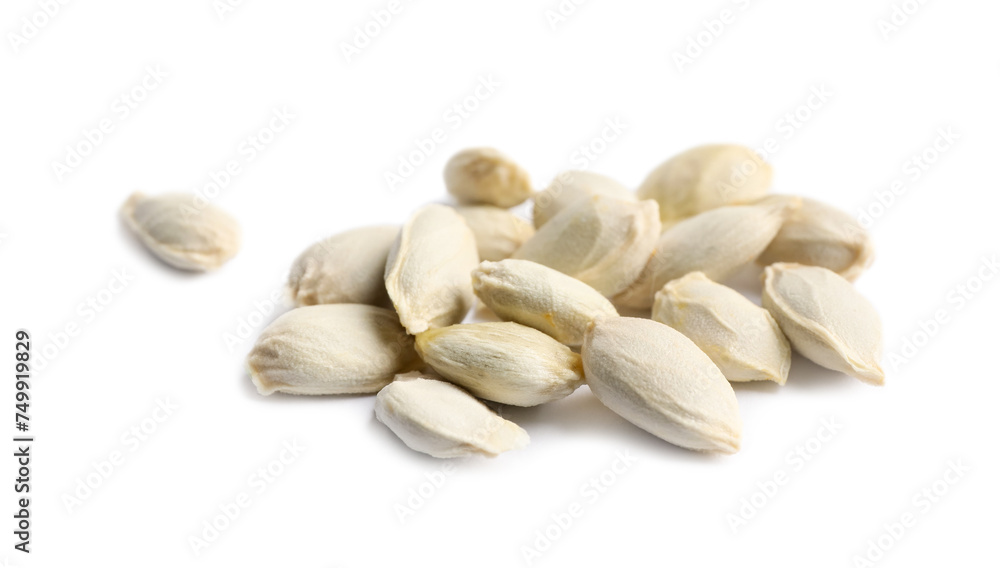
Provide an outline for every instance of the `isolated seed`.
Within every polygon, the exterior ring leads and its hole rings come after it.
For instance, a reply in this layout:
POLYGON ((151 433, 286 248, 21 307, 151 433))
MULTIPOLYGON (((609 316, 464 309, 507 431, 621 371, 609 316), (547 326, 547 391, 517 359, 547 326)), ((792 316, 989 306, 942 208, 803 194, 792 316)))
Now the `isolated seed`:
POLYGON ((753 262, 774 238, 781 226, 787 213, 788 204, 776 203, 756 206, 726 206, 710 210, 680 222, 662 234, 656 243, 656 251, 637 279, 624 291, 612 299, 619 307, 648 308, 652 306, 655 293, 668 282, 699 270, 712 280, 721 281, 732 275, 742 267, 753 262))
POLYGON ((533 261, 552 268, 582 281, 609 297, 627 288, 638 276, 651 257, 660 229, 656 202, 652 201, 632 202, 606 196, 598 195, 585 199, 576 201, 547 222, 514 254, 512 258, 533 261))
POLYGON ((376 398, 375 413, 378 420, 387 426, 411 449, 439 458, 449 458, 476 455, 495 456, 506 451, 523 448, 529 443, 529 436, 522 428, 502 418, 464 390, 444 381, 427 378, 425 373, 409 373, 398 377, 379 392, 376 398))
POLYGON ((298 306, 320 304, 349 303, 391 306, 385 286, 384 275, 388 254, 400 230, 399 226, 372 226, 350 230, 317 242, 305 250, 294 262, 289 273, 288 286, 293 299, 298 306))
POLYGON ((772 173, 771 166, 765 162, 752 149, 737 145, 706 145, 693 148, 671 158, 652 171, 637 191, 639 199, 654 199, 659 202, 661 219, 665 226, 711 209, 726 205, 746 203, 764 196, 771 185, 772 173))
POLYGON ((424 361, 445 378, 466 389, 479 398, 519 406, 532 406, 562 398, 570 394, 583 383, 583 377, 580 356, 544 333, 516 323, 506 322, 488 322, 484 323, 457 325, 427 331, 418 335, 416 341, 417 349, 424 361))
POLYGON ((398 322, 396 314, 388 309, 356 304, 329 304, 296 308, 282 315, 264 329, 247 358, 247 363, 251 377, 260 394, 268 395, 274 392, 311 395, 366 393, 374 393, 390 382, 397 373, 414 369, 420 363, 413 347, 413 338, 407 335, 398 322))
POLYGON ((486 205, 458 207, 457 211, 465 220, 475 237, 480 260, 496 261, 508 258, 528 239, 536 232, 530 223, 506 209, 486 205))
POLYGON ((545 333, 566 345, 579 346, 590 323, 597 317, 619 315, 611 302, 587 284, 548 267, 526 260, 507 259, 500 262, 484 262, 472 272, 473 286, 476 295, 500 318, 529 326, 545 333))
POLYGON ((583 363, 588 385, 602 403, 637 426, 675 445, 701 451, 734 453, 740 448, 742 424, 734 391, 722 373, 705 353, 679 332, 658 322, 634 318, 604 318, 596 321, 587 334, 582 350, 583 363))
MULTIPOLYGON (((852 281, 870 266, 874 258, 874 247, 868 231, 859 225, 856 220, 843 211, 813 199, 801 198, 802 206, 790 213, 773 241, 756 261, 763 265, 784 262, 825 267, 852 281)), ((764 200, 797 199, 786 196, 770 196, 764 200)))
POLYGON ((846 279, 825 268, 783 263, 777 263, 766 268, 762 303, 775 319, 795 349, 805 357, 824 367, 851 375, 871 384, 883 385, 885 376, 880 364, 882 353, 881 321, 875 309, 846 279))
POLYGON ((651 318, 675 329, 683 334, 708 355, 730 382, 769 381, 785 385, 791 361, 791 351, 788 341, 771 315, 738 292, 708 279, 703 273, 695 272, 670 282, 657 294, 651 318))
POLYGON ((385 269, 385 283, 388 293, 399 315, 399 320, 410 334, 417 334, 430 328, 447 326, 460 322, 472 307, 474 297, 469 274, 479 263, 475 238, 463 219, 452 208, 441 205, 428 205, 419 210, 405 223, 390 252, 385 269))
POLYGON ((521 203, 530 197, 533 192, 528 174, 508 157, 491 148, 471 148, 458 153, 451 158, 446 165, 444 175, 447 190, 462 204, 469 205, 486 204, 508 209, 521 203))
POLYGON ((544 191, 536 194, 533 198, 533 220, 535 228, 539 228, 561 211, 578 200, 600 195, 604 195, 628 201, 636 201, 635 194, 623 185, 607 176, 587 171, 571 170, 559 174, 544 191))
POLYGON ((177 268, 194 271, 215 270, 235 255, 240 247, 241 233, 238 223, 229 215, 210 203, 198 204, 192 194, 172 193, 149 197, 139 192, 134 192, 119 210, 126 224, 154 254, 167 263, 177 268))

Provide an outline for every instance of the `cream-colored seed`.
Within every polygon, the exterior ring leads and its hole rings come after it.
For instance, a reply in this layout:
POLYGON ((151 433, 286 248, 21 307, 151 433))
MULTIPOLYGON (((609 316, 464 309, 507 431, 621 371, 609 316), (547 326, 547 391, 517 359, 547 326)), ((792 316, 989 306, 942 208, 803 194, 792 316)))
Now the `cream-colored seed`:
POLYGON ((546 223, 512 257, 516 259, 529 260, 552 268, 586 283, 605 296, 612 296, 628 287, 638 276, 651 257, 660 229, 656 202, 650 200, 633 202, 601 195, 576 201, 546 223))
POLYGON ((571 170, 559 174, 544 191, 536 194, 533 198, 533 221, 536 228, 540 227, 561 211, 576 201, 597 195, 604 195, 628 201, 636 201, 635 194, 623 185, 607 176, 587 171, 571 170))
POLYGON ((385 286, 384 275, 388 254, 400 230, 399 226, 372 226, 350 230, 317 242, 305 250, 294 262, 289 273, 288 288, 295 303, 300 306, 317 304, 350 303, 384 306, 391 306, 385 286))
POLYGON ((309 395, 375 393, 391 381, 396 374, 414 369, 420 363, 414 349, 413 340, 399 324, 396 314, 388 309, 356 304, 328 304, 296 308, 282 315, 264 329, 247 358, 247 364, 252 380, 261 394, 268 395, 274 392, 309 395))
POLYGON ((680 332, 658 322, 634 318, 604 318, 596 321, 587 334, 582 350, 583 363, 588 385, 602 403, 635 425, 673 444, 694 450, 727 453, 739 451, 742 433, 742 423, 734 391, 722 373, 709 357, 680 332))
POLYGON ((202 271, 217 269, 237 253, 240 247, 241 233, 238 223, 229 215, 211 204, 198 204, 193 194, 171 193, 150 197, 135 191, 120 208, 120 213, 125 223, 139 238, 147 248, 166 263, 183 270, 202 271))
POLYGON ((771 315, 738 292, 708 279, 703 273, 695 272, 667 283, 656 295, 652 319, 676 329, 690 339, 707 354, 730 382, 769 381, 785 385, 791 362, 791 351, 788 341, 771 315))
POLYGON ((851 375, 871 384, 880 385, 884 383, 885 376, 880 364, 882 349, 881 321, 875 309, 846 279, 825 268, 783 263, 777 263, 766 268, 762 303, 775 319, 795 349, 805 357, 824 367, 851 375))
POLYGON ((694 147, 671 158, 652 171, 637 191, 639 199, 654 199, 659 202, 661 219, 665 226, 720 206, 747 203, 764 196, 771 185, 772 175, 771 166, 765 162, 750 148, 737 145, 716 145, 694 147))
POLYGON ((441 205, 429 205, 418 210, 404 225, 390 251, 385 268, 385 283, 388 294, 399 315, 399 320, 410 334, 417 334, 430 328, 443 327, 460 322, 472 307, 474 296, 469 274, 479 263, 475 237, 462 218, 453 208, 441 205))
POLYGON ((617 306, 640 309, 652 307, 655 293, 668 282, 695 271, 703 272, 708 278, 720 282, 737 272, 740 268, 753 262, 768 245, 780 229, 787 213, 788 203, 751 206, 728 206, 716 208, 680 222, 663 233, 656 243, 656 251, 637 279, 625 290, 612 299, 617 306))
MULTIPOLYGON (((869 267, 874 259, 874 247, 870 234, 852 217, 839 209, 813 199, 801 198, 802 206, 789 214, 778 234, 757 260, 758 264, 767 265, 779 262, 786 262, 827 268, 852 281, 856 279, 869 267)), ((797 199, 787 196, 770 196, 763 201, 797 199)))
POLYGON ((596 317, 619 315, 611 302, 587 284, 548 267, 526 260, 507 259, 500 262, 483 262, 472 274, 474 291, 483 303, 502 319, 519 323, 540 330, 566 345, 577 346, 581 344, 587 328, 596 317))
POLYGON ((533 406, 562 398, 570 394, 584 382, 579 355, 540 331, 513 322, 487 322, 483 323, 456 325, 427 331, 418 335, 416 341, 417 351, 426 363, 448 380, 467 389, 478 398, 519 406, 533 406))
POLYGON ((487 204, 503 208, 510 208, 523 202, 531 196, 533 191, 527 172, 506 156, 493 148, 471 148, 457 153, 447 163, 444 172, 444 177, 447 190, 457 199, 460 204, 469 205, 487 204))
POLYGON ((439 458, 449 458, 482 455, 492 457, 509 450, 520 449, 529 443, 529 435, 514 423, 502 418, 464 390, 449 383, 431 378, 425 373, 410 373, 397 376, 395 380, 380 391, 376 397, 375 412, 377 419, 388 427, 411 449, 439 458))
POLYGON ((496 261, 508 258, 527 240, 536 233, 533 226, 525 220, 508 210, 488 205, 482 206, 463 206, 457 208, 458 213, 464 218, 467 224, 474 234, 480 260, 496 261))

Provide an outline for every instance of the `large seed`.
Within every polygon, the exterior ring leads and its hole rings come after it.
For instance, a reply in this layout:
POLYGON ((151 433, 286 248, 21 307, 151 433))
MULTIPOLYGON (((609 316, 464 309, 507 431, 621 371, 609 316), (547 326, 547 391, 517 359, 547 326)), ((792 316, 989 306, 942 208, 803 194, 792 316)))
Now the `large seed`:
POLYGON ((580 356, 544 333, 516 323, 506 322, 481 323, 458 325, 427 331, 418 335, 416 340, 417 350, 426 363, 448 380, 465 388, 478 397, 492 401, 520 406, 532 406, 562 398, 570 394, 583 383, 583 377, 580 356))
POLYGON ((398 226, 372 226, 350 230, 317 242, 305 250, 294 262, 289 272, 288 287, 295 303, 300 306, 320 304, 349 303, 390 306, 384 279, 385 267, 389 252, 400 230, 398 226))
POLYGON ((578 200, 600 195, 604 195, 628 201, 636 201, 635 194, 623 185, 607 176, 587 171, 571 170, 559 174, 544 191, 536 194, 533 198, 533 221, 536 228, 540 227, 561 211, 578 200))
POLYGON ((655 294, 668 282, 699 270, 712 280, 721 281, 732 275, 742 267, 753 262, 772 240, 779 230, 786 215, 787 203, 753 206, 729 206, 716 208, 680 222, 662 234, 656 243, 656 251, 637 279, 613 300, 616 305, 631 308, 648 308, 652 306, 655 294))
POLYGON ((399 320, 410 334, 417 334, 430 328, 447 326, 460 322, 472 307, 474 296, 469 275, 479 262, 474 235, 454 209, 443 205, 428 205, 417 211, 403 227, 389 254, 385 269, 385 283, 389 296, 399 315, 399 320))
POLYGON ((548 267, 526 260, 507 259, 500 262, 484 262, 472 273, 473 287, 477 296, 500 318, 526 325, 544 332, 564 344, 572 346, 581 345, 588 325, 597 317, 619 315, 611 302, 587 284, 548 267))
POLYGON ((634 318, 605 318, 596 321, 587 334, 582 350, 583 363, 588 385, 602 403, 637 426, 673 444, 694 450, 733 453, 740 449, 742 424, 734 391, 722 373, 705 353, 679 332, 658 322, 634 318))
POLYGON ((356 304, 329 304, 296 308, 282 315, 264 329, 247 358, 247 363, 252 380, 261 394, 268 395, 274 392, 309 395, 375 393, 391 381, 395 374, 413 369, 420 364, 413 346, 413 340, 400 325, 394 312, 388 309, 356 304))
POLYGON ((444 175, 447 190, 462 204, 468 205, 487 204, 503 208, 509 208, 521 203, 530 197, 533 192, 528 174, 508 157, 493 148, 474 148, 460 151, 450 159, 446 165, 444 175))
POLYGON ((236 254, 240 246, 241 232, 238 223, 230 216, 212 204, 198 204, 192 194, 172 193, 151 197, 135 191, 121 207, 120 213, 124 221, 150 251, 167 263, 177 268, 194 271, 201 271, 217 269, 236 254))
POLYGON ((667 284, 656 296, 652 318, 677 330, 690 339, 711 358, 730 382, 738 382, 768 380, 785 385, 791 361, 791 351, 788 341, 771 315, 738 292, 708 279, 703 273, 695 272, 667 284))
POLYGON ((480 260, 496 261, 508 258, 527 240, 536 232, 530 223, 506 209, 486 205, 457 207, 457 211, 465 220, 475 237, 480 260))
POLYGON ((529 443, 529 436, 521 427, 500 417, 482 403, 462 389, 446 382, 425 377, 426 373, 411 373, 398 376, 376 396, 375 413, 378 420, 387 426, 411 449, 439 458, 449 458, 476 455, 495 456, 506 451, 523 448, 529 443))
POLYGON ((810 360, 824 367, 851 375, 871 384, 883 385, 885 376, 880 364, 882 353, 881 321, 874 307, 844 278, 825 268, 782 263, 777 263, 766 268, 762 303, 775 319, 796 350, 810 360))
MULTIPOLYGON (((757 260, 758 264, 766 265, 782 262, 824 267, 838 273, 846 279, 853 281, 870 266, 874 258, 874 247, 868 231, 859 225, 856 220, 846 213, 836 208, 812 199, 802 198, 802 207, 790 212, 781 229, 768 247, 757 260)), ((771 196, 764 200, 797 199, 786 196, 771 196)))
POLYGON ((627 288, 637 277, 649 260, 660 229, 656 201, 632 202, 606 196, 598 195, 587 199, 576 201, 546 223, 512 257, 537 262, 585 282, 602 294, 609 297, 627 288))
POLYGON ((752 149, 737 145, 706 145, 693 148, 671 158, 652 171, 637 191, 639 199, 654 199, 659 202, 661 219, 665 226, 711 209, 726 205, 746 203, 764 196, 771 185, 772 169, 752 149))

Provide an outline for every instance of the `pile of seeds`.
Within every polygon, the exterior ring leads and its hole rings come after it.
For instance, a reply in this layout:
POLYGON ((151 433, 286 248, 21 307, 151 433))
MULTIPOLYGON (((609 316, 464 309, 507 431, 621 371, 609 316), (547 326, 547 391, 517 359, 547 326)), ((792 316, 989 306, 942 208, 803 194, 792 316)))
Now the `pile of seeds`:
MULTIPOLYGON (((769 193, 772 169, 750 149, 733 145, 711 145, 689 149, 658 166, 634 193, 606 176, 580 171, 561 173, 544 192, 533 193, 527 172, 494 149, 466 149, 448 161, 444 182, 459 206, 431 204, 416 211, 402 226, 361 227, 327 238, 304 251, 291 266, 287 287, 297 307, 279 317, 262 332, 246 361, 258 392, 321 395, 376 393, 374 414, 412 449, 442 458, 476 454, 492 456, 527 445, 528 433, 479 401, 531 407, 566 397, 585 383, 604 405, 639 427, 671 443, 694 450, 733 453, 741 446, 742 422, 731 382, 764 381, 786 383, 793 349, 815 363, 877 385, 883 384, 881 324, 874 307, 849 283, 869 266, 873 257, 870 235, 848 215, 819 201, 769 193), (763 266, 762 308, 722 282, 753 262, 763 266), (462 324, 477 300, 501 321, 462 324), (508 210, 530 199, 533 203, 533 224, 508 210), (621 317, 627 310, 648 317, 621 317)), ((149 198, 137 195, 128 201, 121 212, 146 245, 167 262, 185 269, 212 269, 232 257, 238 247, 239 229, 228 215, 207 204, 191 220, 167 213, 177 210, 178 195, 149 198)))

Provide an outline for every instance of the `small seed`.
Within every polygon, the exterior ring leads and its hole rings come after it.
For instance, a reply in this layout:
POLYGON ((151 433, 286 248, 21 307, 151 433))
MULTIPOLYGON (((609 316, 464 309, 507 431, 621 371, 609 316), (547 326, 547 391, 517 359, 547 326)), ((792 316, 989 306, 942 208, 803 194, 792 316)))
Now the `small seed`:
POLYGON ((656 295, 652 319, 676 329, 690 339, 711 358, 730 382, 739 382, 765 380, 785 384, 791 363, 791 351, 788 341, 771 315, 738 292, 708 279, 703 273, 695 272, 682 278, 671 281, 656 295))
MULTIPOLYGON (((874 258, 874 247, 869 233, 848 214, 836 208, 812 199, 802 198, 802 207, 790 212, 781 229, 772 242, 756 261, 764 266, 778 262, 795 263, 827 268, 852 281, 870 266, 874 258)), ((786 196, 772 196, 764 199, 797 199, 786 196)))
POLYGON ((588 385, 601 402, 630 422, 658 437, 678 446, 701 451, 735 453, 740 448, 742 424, 734 391, 722 373, 705 353, 679 332, 658 322, 634 318, 604 318, 596 321, 587 334, 582 350, 583 363, 588 385))
POLYGON ((491 148, 472 148, 460 152, 453 156, 446 165, 444 175, 447 190, 463 205, 487 204, 503 208, 510 208, 523 202, 531 196, 533 192, 528 174, 508 157, 491 148))
POLYGON ((474 235, 454 209, 443 205, 428 205, 417 211, 402 228, 389 254, 385 269, 385 285, 402 324, 410 334, 417 334, 430 328, 447 326, 460 322, 472 307, 474 296, 469 275, 479 262, 474 235))
POLYGON ((671 158, 652 171, 637 191, 639 199, 654 199, 659 202, 661 220, 667 225, 712 209, 726 205, 747 203, 764 196, 771 185, 772 173, 771 166, 765 162, 752 149, 737 145, 706 145, 693 148, 671 158))
POLYGON ((319 304, 350 303, 391 307, 385 286, 384 275, 388 254, 400 230, 399 226, 372 226, 350 230, 317 242, 305 250, 294 262, 289 273, 288 287, 295 302, 298 306, 319 304))
POLYGON ((483 323, 457 325, 427 331, 418 335, 416 340, 417 350, 426 363, 448 380, 467 389, 478 398, 519 406, 533 406, 562 398, 570 394, 584 382, 580 356, 544 333, 516 323, 506 322, 487 322, 483 323))
POLYGON ((533 220, 535 228, 539 228, 561 211, 578 200, 598 195, 605 195, 628 201, 636 201, 635 194, 623 185, 607 176, 591 172, 574 170, 564 172, 558 175, 545 190, 533 196, 533 220))
POLYGON ((800 354, 821 366, 848 374, 871 384, 883 385, 885 377, 880 363, 882 352, 881 321, 875 309, 846 279, 825 268, 783 263, 777 263, 766 268, 762 303, 775 319, 793 346, 800 354))
POLYGON ((126 224, 139 238, 147 248, 166 263, 183 270, 202 271, 217 269, 236 254, 240 247, 241 233, 238 223, 229 215, 211 204, 197 206, 193 195, 173 193, 150 197, 135 191, 119 210, 126 224))
POLYGON ((529 442, 528 434, 515 424, 502 418, 464 390, 444 381, 428 378, 427 373, 409 373, 398 377, 379 392, 376 398, 375 413, 378 420, 387 426, 411 449, 439 458, 449 458, 476 455, 495 456, 506 451, 525 447, 529 442))
POLYGON ((356 304, 330 304, 296 308, 282 315, 264 329, 246 359, 251 377, 260 394, 268 395, 274 392, 311 395, 375 393, 391 381, 395 374, 413 369, 420 364, 413 347, 413 340, 399 324, 396 314, 388 309, 356 304))
POLYGON ((612 303, 594 289, 581 281, 539 264, 524 260, 509 259, 499 262, 484 262, 472 273, 473 287, 477 296, 500 318, 529 326, 545 333, 566 345, 579 346, 590 323, 597 317, 618 315, 612 303))
POLYGON ((487 205, 458 207, 457 211, 465 220, 475 237, 480 260, 496 261, 508 258, 527 240, 536 232, 530 223, 506 209, 487 205))
POLYGON ((774 238, 783 223, 788 205, 783 203, 754 206, 728 206, 716 208, 680 222, 662 234, 656 243, 656 251, 637 279, 625 290, 612 300, 617 306, 640 309, 652 307, 655 293, 668 282, 699 270, 712 280, 723 281, 742 267, 753 262, 774 238))
POLYGON ((547 222, 514 254, 513 258, 532 261, 552 268, 586 283, 602 294, 609 297, 627 288, 638 276, 651 257, 660 229, 656 201, 631 202, 598 194, 588 199, 576 201, 547 222))

